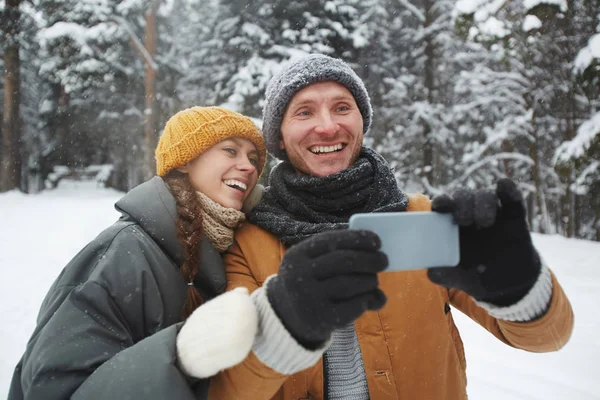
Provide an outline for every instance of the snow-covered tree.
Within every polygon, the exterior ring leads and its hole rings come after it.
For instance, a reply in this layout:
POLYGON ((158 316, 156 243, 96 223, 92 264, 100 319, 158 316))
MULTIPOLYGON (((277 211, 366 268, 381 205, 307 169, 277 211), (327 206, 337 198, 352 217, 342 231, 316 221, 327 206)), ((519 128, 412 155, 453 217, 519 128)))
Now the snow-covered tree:
POLYGON ((223 66, 228 72, 215 84, 219 89, 217 101, 252 116, 259 117, 262 107, 262 100, 267 83, 283 62, 308 53, 316 52, 344 58, 351 63, 357 60, 358 49, 366 44, 362 36, 360 19, 362 13, 361 2, 357 0, 317 0, 303 1, 271 0, 258 3, 249 1, 225 0, 221 3, 226 7, 227 13, 216 27, 216 44, 223 44, 223 56, 229 60, 223 66))
MULTIPOLYGON (((522 186, 529 194, 530 216, 534 229, 549 232, 558 230, 572 236, 578 229, 578 200, 571 188, 576 172, 564 163, 557 169, 548 154, 552 154, 561 143, 572 138, 577 127, 588 112, 589 106, 580 85, 573 75, 573 61, 576 51, 589 36, 590 28, 590 7, 597 10, 598 5, 585 0, 564 1, 560 0, 531 0, 523 3, 484 1, 459 1, 456 6, 458 31, 468 40, 487 45, 490 51, 501 54, 501 58, 492 64, 487 62, 483 65, 499 76, 489 80, 486 98, 491 99, 495 98, 506 104, 512 101, 514 114, 498 113, 485 117, 486 123, 508 122, 503 124, 513 131, 512 137, 505 137, 500 148, 495 149, 495 158, 507 158, 506 152, 519 154, 515 162, 505 163, 503 173, 510 176, 512 171, 518 167, 522 186), (499 91, 493 87, 503 80, 500 76, 513 76, 514 88, 498 96, 499 91)), ((502 137, 502 127, 492 125, 491 131, 495 137, 502 137)), ((500 103, 491 103, 492 108, 500 103)), ((478 173, 485 175, 485 169, 478 173)))
POLYGON ((454 130, 451 113, 448 107, 453 103, 451 86, 455 73, 454 55, 462 45, 454 34, 451 16, 452 2, 443 0, 414 2, 399 1, 387 8, 388 22, 384 25, 388 30, 385 43, 377 43, 376 46, 382 46, 384 61, 372 63, 382 66, 382 90, 377 88, 376 93, 381 93, 380 117, 374 139, 377 147, 396 167, 396 174, 401 183, 410 190, 424 190, 430 194, 437 193, 453 174, 454 156, 454 130))

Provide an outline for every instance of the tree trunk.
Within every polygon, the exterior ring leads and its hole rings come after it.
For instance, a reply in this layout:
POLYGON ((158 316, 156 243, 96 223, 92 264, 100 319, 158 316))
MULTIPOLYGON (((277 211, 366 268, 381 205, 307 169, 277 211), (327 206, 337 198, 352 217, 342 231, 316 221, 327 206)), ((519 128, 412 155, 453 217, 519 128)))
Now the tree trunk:
POLYGON ((71 161, 67 145, 69 137, 69 96, 66 92, 64 87, 60 84, 55 87, 58 96, 57 113, 55 133, 57 140, 57 146, 54 164, 57 165, 71 165, 71 161))
MULTIPOLYGON (((155 173, 155 165, 154 152, 157 144, 158 136, 158 111, 156 95, 156 78, 157 72, 153 65, 146 63, 145 78, 145 88, 144 129, 145 147, 144 151, 145 155, 144 178, 149 180, 155 173)), ((156 54, 157 34, 156 18, 159 1, 153 1, 146 13, 145 35, 144 42, 146 50, 153 60, 156 54)))
POLYGON ((575 169, 572 165, 569 169, 568 181, 566 198, 567 204, 567 210, 568 220, 566 236, 570 238, 576 236, 575 226, 576 222, 575 211, 575 201, 576 195, 572 189, 572 186, 575 181, 575 169))
POLYGON ((529 150, 529 155, 533 162, 532 171, 532 178, 534 182, 535 190, 533 194, 535 197, 535 210, 531 210, 533 221, 538 221, 537 226, 532 226, 533 229, 537 229, 541 233, 549 233, 551 230, 545 195, 545 186, 542 175, 543 159, 541 152, 538 134, 539 129, 536 123, 535 114, 532 118, 532 124, 531 137, 533 138, 529 150))
POLYGON ((3 29, 5 33, 4 58, 4 105, 2 127, 2 157, 0 168, 0 192, 20 188, 21 182, 22 158, 22 146, 20 112, 20 68, 19 45, 16 37, 19 33, 20 15, 19 8, 21 0, 5 0, 5 12, 8 13, 7 24, 3 29))
MULTIPOLYGON (((435 66, 434 58, 435 52, 432 35, 426 35, 424 39, 425 43, 424 85, 427 91, 427 100, 430 105, 434 103, 435 78, 434 74, 435 66)), ((432 187, 436 185, 436 177, 434 153, 434 139, 432 136, 431 127, 428 121, 424 121, 424 129, 423 133, 424 137, 423 156, 424 175, 432 187)), ((430 0, 425 0, 424 5, 424 9, 425 19, 423 29, 426 30, 432 23, 434 19, 432 7, 434 7, 430 0)))
MULTIPOLYGON (((566 231, 566 237, 574 237, 577 235, 576 226, 576 195, 573 190, 572 186, 576 180, 576 168, 573 161, 571 162, 566 173, 566 191, 565 195, 566 199, 566 209, 564 214, 568 216, 566 231)), ((568 109, 565 118, 564 141, 571 141, 576 135, 575 108, 575 94, 571 87, 567 96, 566 99, 568 99, 566 106, 568 109)))

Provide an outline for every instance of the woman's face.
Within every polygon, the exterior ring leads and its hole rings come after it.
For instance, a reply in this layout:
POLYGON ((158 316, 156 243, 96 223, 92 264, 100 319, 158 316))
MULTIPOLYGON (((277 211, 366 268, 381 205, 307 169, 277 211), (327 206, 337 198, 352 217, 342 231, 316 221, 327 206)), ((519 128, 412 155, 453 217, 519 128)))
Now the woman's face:
POLYGON ((258 177, 257 169, 259 161, 259 154, 254 144, 249 140, 237 137, 233 137, 219 142, 178 170, 187 174, 194 189, 203 193, 212 200, 227 208, 241 209, 244 201, 256 184, 258 177))

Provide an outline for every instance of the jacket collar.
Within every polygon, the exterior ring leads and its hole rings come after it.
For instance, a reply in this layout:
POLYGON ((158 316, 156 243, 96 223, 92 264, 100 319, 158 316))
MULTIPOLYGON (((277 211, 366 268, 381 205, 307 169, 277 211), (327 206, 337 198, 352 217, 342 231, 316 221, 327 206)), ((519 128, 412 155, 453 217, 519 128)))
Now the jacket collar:
MULTIPOLYGON (((122 213, 121 220, 130 220, 136 222, 163 250, 178 266, 182 265, 184 258, 184 249, 178 239, 176 226, 177 212, 175 199, 162 178, 157 176, 131 190, 115 204, 115 208, 122 213)), ((207 238, 203 236, 200 248, 200 259, 197 274, 193 285, 205 296, 211 297, 224 291, 226 284, 226 277, 221 256, 207 238)))

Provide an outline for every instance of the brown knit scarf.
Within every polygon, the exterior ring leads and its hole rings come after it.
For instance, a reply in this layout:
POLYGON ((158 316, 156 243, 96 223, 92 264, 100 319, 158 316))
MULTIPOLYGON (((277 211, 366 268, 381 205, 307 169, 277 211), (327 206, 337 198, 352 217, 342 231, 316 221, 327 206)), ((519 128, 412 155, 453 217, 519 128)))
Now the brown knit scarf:
POLYGON ((226 208, 215 202, 201 192, 197 192, 202 208, 201 219, 202 217, 202 226, 204 233, 210 241, 219 252, 223 252, 229 248, 233 243, 234 231, 239 224, 245 220, 245 214, 233 208, 226 208))

